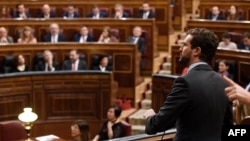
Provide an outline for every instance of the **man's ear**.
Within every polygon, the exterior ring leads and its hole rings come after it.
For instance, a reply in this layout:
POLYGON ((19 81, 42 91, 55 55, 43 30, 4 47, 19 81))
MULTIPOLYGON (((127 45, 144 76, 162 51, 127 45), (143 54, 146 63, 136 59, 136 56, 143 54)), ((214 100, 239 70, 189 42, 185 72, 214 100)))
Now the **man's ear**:
POLYGON ((200 55, 201 53, 201 48, 199 47, 195 47, 197 48, 193 49, 193 53, 196 55, 200 55))

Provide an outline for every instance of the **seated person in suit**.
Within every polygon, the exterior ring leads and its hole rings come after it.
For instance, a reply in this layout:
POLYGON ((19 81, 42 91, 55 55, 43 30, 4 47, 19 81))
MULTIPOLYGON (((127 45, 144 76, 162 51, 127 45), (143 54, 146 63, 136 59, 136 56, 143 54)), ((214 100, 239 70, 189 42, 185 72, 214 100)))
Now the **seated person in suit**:
POLYGON ((231 5, 229 11, 229 13, 226 19, 229 20, 234 20, 238 21, 241 20, 245 20, 243 18, 243 14, 240 12, 238 7, 234 5, 231 5))
POLYGON ((104 56, 100 56, 99 59, 99 66, 95 66, 94 65, 93 70, 99 70, 103 72, 108 71, 112 71, 113 68, 110 66, 108 66, 109 62, 108 56, 102 55, 104 56))
POLYGON ((71 126, 71 135, 73 139, 72 141, 89 141, 89 126, 87 122, 83 120, 76 120, 71 126))
POLYGON ((145 2, 142 4, 142 10, 140 10, 137 17, 140 18, 145 19, 154 18, 155 16, 153 12, 150 7, 149 3, 145 2))
POLYGON ((93 42, 94 41, 92 35, 90 35, 87 27, 85 26, 83 26, 80 30, 80 32, 75 35, 74 34, 73 41, 76 42, 82 43, 89 42, 93 42))
POLYGON ((23 55, 21 54, 20 53, 17 57, 17 62, 13 70, 13 72, 25 72, 29 71, 29 66, 27 65, 25 61, 26 61, 23 55))
POLYGON ((221 14, 218 6, 213 6, 211 10, 211 14, 210 12, 206 17, 206 19, 213 20, 211 21, 221 20, 225 20, 225 19, 224 15, 221 14))
POLYGON ((39 16, 39 18, 46 18, 44 19, 55 18, 56 17, 56 13, 52 12, 49 5, 48 4, 44 4, 42 8, 42 12, 39 16))
POLYGON ((13 43, 14 42, 12 37, 10 36, 8 36, 8 32, 6 28, 4 27, 0 27, 0 44, 4 44, 13 43))
POLYGON ((115 8, 115 12, 113 16, 115 19, 128 18, 129 17, 128 13, 124 12, 123 10, 123 6, 120 4, 116 4, 114 10, 115 8))
POLYGON ((108 120, 104 122, 102 127, 99 132, 99 134, 95 136, 95 138, 91 141, 107 140, 122 137, 126 136, 125 135, 125 130, 123 125, 119 119, 120 116, 122 111, 120 107, 116 106, 111 106, 108 111, 107 114, 107 118, 108 120))
POLYGON ((80 59, 79 60, 80 54, 78 51, 79 50, 71 50, 69 56, 70 58, 69 59, 64 61, 63 67, 62 70, 73 70, 71 71, 85 70, 87 69, 87 65, 85 61, 80 59))
POLYGON ((218 47, 226 49, 235 50, 237 49, 237 47, 236 43, 232 42, 231 41, 231 35, 227 32, 226 32, 222 34, 222 40, 219 44, 218 47))
POLYGON ((76 18, 80 18, 80 16, 78 12, 77 13, 74 5, 70 5, 67 7, 67 11, 63 14, 63 18, 68 18, 69 19, 76 18))
POLYGON ((24 4, 17 4, 16 7, 17 11, 14 13, 13 18, 20 18, 24 19, 31 18, 31 16, 26 10, 25 12, 25 8, 24 4))
POLYGON ((241 41, 238 47, 240 49, 246 50, 250 50, 250 32, 245 32, 243 36, 243 38, 242 43, 241 41))
POLYGON ((230 65, 229 67, 229 62, 225 60, 220 60, 218 66, 218 73, 223 76, 224 75, 228 77, 233 80, 233 75, 229 73, 229 69, 230 65))
POLYGON ((101 43, 106 43, 115 42, 119 42, 117 38, 115 36, 111 35, 111 32, 110 27, 106 26, 103 28, 103 31, 99 38, 98 42, 101 43))
POLYGON ((5 6, 2 6, 1 8, 0 15, 0 19, 8 19, 12 18, 9 11, 9 8, 5 6))
POLYGON ((134 26, 133 32, 133 36, 131 36, 128 38, 128 42, 131 43, 138 44, 138 51, 142 53, 144 53, 146 49, 146 42, 144 38, 142 36, 141 38, 142 32, 142 28, 140 26, 136 26, 135 28, 134 26))
POLYGON ((45 50, 43 56, 44 60, 40 62, 37 63, 39 64, 35 64, 35 71, 43 71, 50 72, 48 71, 52 72, 58 70, 59 70, 59 64, 54 60, 52 52, 49 50, 45 50))
POLYGON ((22 31, 21 34, 20 39, 19 37, 17 42, 19 43, 26 44, 30 44, 37 43, 37 39, 34 37, 33 33, 33 29, 31 27, 27 26, 25 26, 22 31))
POLYGON ((99 5, 94 5, 92 8, 92 12, 89 12, 86 17, 95 19, 104 18, 108 17, 107 13, 101 12, 98 6, 99 5))
POLYGON ((61 33, 60 32, 60 28, 58 24, 57 23, 54 23, 50 24, 50 28, 49 26, 50 33, 46 34, 43 38, 44 43, 45 42, 49 42, 53 43, 62 42, 66 41, 66 37, 61 33))

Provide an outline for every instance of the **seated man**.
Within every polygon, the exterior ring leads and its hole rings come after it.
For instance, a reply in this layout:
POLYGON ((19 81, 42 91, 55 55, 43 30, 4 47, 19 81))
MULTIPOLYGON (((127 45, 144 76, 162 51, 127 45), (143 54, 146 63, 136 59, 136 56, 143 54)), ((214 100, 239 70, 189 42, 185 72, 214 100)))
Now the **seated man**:
POLYGON ((219 9, 218 6, 213 6, 215 7, 212 7, 211 13, 209 13, 206 17, 206 19, 213 20, 213 21, 218 20, 225 20, 225 19, 224 15, 221 14, 219 9))
POLYGON ((87 65, 86 62, 80 59, 79 60, 80 54, 77 50, 71 50, 69 55, 70 55, 68 60, 65 60, 63 65, 62 70, 73 70, 71 71, 85 70, 87 69, 87 65))
POLYGON ((98 5, 94 5, 92 9, 92 12, 89 12, 86 17, 95 19, 104 18, 108 17, 107 13, 102 12, 101 13, 99 8, 98 5))
POLYGON ((93 38, 89 33, 88 28, 85 26, 83 26, 80 30, 80 32, 75 35, 74 34, 73 41, 81 43, 88 42, 93 42, 93 38))
POLYGON ((62 42, 66 41, 66 37, 62 34, 60 32, 60 28, 58 24, 56 23, 52 23, 49 28, 50 32, 43 37, 43 41, 45 42, 49 42, 54 43, 62 42))
POLYGON ((116 4, 114 10, 115 8, 115 14, 112 16, 116 19, 127 18, 129 17, 128 13, 124 12, 123 10, 123 6, 120 4, 116 4))
POLYGON ((107 65, 109 64, 108 56, 102 55, 104 56, 100 56, 99 59, 99 66, 95 66, 94 65, 93 70, 99 70, 103 72, 108 71, 112 71, 113 67, 112 69, 112 66, 107 65))
POLYGON ((31 16, 27 11, 26 13, 24 4, 17 4, 16 7, 17 11, 14 13, 13 14, 13 18, 20 18, 24 19, 31 18, 31 16))
POLYGON ((247 33, 244 33, 243 37, 243 41, 239 44, 238 49, 249 50, 250 50, 250 32, 245 32, 247 33))
POLYGON ((8 37, 8 32, 5 27, 0 27, 0 44, 4 44, 13 43, 13 38, 9 36, 8 37))
POLYGON ((226 33, 223 33, 222 37, 222 41, 219 43, 218 47, 225 49, 236 50, 237 48, 237 47, 236 43, 232 42, 231 40, 231 36, 228 32, 224 32, 226 33))
POLYGON ((142 32, 142 28, 140 26, 136 26, 135 28, 134 26, 133 32, 133 36, 131 36, 128 38, 128 42, 131 43, 138 44, 138 51, 142 53, 143 54, 145 52, 146 48, 146 42, 144 38, 142 36, 141 38, 142 32))
POLYGON ((55 61, 54 61, 52 52, 49 50, 45 50, 43 56, 44 60, 39 62, 37 63, 39 64, 35 64, 35 71, 44 71, 48 72, 48 71, 52 72, 58 70, 59 70, 59 64, 55 61))
POLYGON ((66 18, 70 19, 75 18, 79 18, 80 16, 78 12, 77 13, 74 5, 70 5, 67 7, 67 11, 63 14, 63 18, 66 18))
POLYGON ((153 18, 156 16, 154 14, 150 7, 149 3, 145 2, 142 4, 142 10, 140 10, 137 17, 140 18, 146 19, 153 18))
POLYGON ((39 18, 46 18, 44 19, 55 18, 56 17, 56 13, 52 12, 49 5, 48 4, 44 4, 42 8, 42 12, 39 16, 39 18))

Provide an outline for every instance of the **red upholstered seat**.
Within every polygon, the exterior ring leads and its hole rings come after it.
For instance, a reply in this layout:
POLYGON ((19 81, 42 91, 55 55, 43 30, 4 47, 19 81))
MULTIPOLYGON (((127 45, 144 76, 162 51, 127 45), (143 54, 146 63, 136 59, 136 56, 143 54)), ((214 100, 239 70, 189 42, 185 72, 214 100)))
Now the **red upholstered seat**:
POLYGON ((123 124, 125 131, 124 135, 126 136, 130 136, 131 134, 131 132, 132 128, 130 124, 124 121, 121 121, 122 125, 123 124))
POLYGON ((133 17, 133 8, 129 7, 125 7, 123 8, 124 12, 126 12, 127 13, 129 17, 133 17))
POLYGON ((0 122, 0 141, 11 141, 15 140, 26 139, 27 137, 26 131, 25 131, 23 126, 22 126, 21 122, 14 120, 12 121, 6 121, 0 122))

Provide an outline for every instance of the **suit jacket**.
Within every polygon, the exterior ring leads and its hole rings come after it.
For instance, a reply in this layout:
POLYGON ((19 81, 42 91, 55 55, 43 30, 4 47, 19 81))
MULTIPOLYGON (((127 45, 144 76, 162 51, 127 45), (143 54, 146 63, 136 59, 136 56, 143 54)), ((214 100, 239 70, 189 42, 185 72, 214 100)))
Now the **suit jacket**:
MULTIPOLYGON (((56 18, 56 14, 54 12, 50 12, 50 18, 56 18)), ((39 18, 45 18, 44 13, 41 13, 39 16, 39 18)))
MULTIPOLYGON (((150 9, 149 13, 148 18, 154 18, 156 16, 154 14, 150 9)), ((143 18, 143 12, 144 11, 140 10, 137 17, 139 18, 143 18)))
MULTIPOLYGON (((113 67, 112 66, 108 66, 104 69, 107 71, 112 71, 113 69, 113 67)), ((100 65, 96 66, 93 66, 92 70, 101 70, 99 66, 100 65)))
MULTIPOLYGON (((7 42, 10 43, 14 43, 14 41, 12 37, 11 36, 7 36, 7 42)), ((7 43, 3 41, 4 42, 0 41, 0 43, 7 43)))
MULTIPOLYGON (((72 64, 71 60, 65 60, 63 65, 62 70, 72 70, 72 64)), ((87 70, 87 65, 85 61, 79 59, 78 69, 76 70, 87 70)))
MULTIPOLYGON (((41 61, 39 62, 37 63, 39 64, 35 64, 35 71, 45 71, 45 66, 46 62, 45 61, 41 61)), ((55 71, 60 69, 59 64, 58 62, 54 61, 53 60, 53 64, 52 64, 55 69, 55 71)))
POLYGON ((241 41, 238 46, 238 49, 246 50, 250 50, 250 45, 248 46, 247 46, 241 41))
MULTIPOLYGON (((75 12, 74 13, 73 18, 80 18, 80 17, 79 13, 75 12)), ((63 17, 67 17, 68 18, 69 17, 69 13, 67 12, 63 14, 63 17)))
MULTIPOLYGON (((101 12, 100 11, 99 16, 100 18, 104 18, 108 17, 107 13, 101 12)), ((91 18, 94 16, 93 12, 89 12, 86 16, 86 17, 91 18)))
MULTIPOLYGON (((19 12, 17 11, 13 14, 13 18, 20 18, 19 12)), ((27 17, 27 18, 31 18, 31 15, 27 12, 25 12, 25 13, 27 17)))
MULTIPOLYGON (((81 37, 82 36, 78 33, 79 34, 75 34, 73 38, 74 43, 75 42, 79 42, 81 37)), ((87 38, 87 40, 85 41, 89 42, 93 42, 94 40, 92 36, 90 35, 88 35, 87 38)))
MULTIPOLYGON (((51 34, 50 33, 44 36, 42 41, 45 42, 51 42, 51 34)), ((67 41, 65 36, 63 34, 59 34, 58 37, 58 42, 62 42, 67 41)))
MULTIPOLYGON (((216 19, 217 20, 225 20, 225 17, 221 14, 219 14, 216 19)), ((213 16, 212 14, 208 14, 206 17, 206 19, 212 20, 213 16)))
POLYGON ((185 75, 177 78, 174 83, 171 91, 168 95, 163 105, 157 114, 148 118, 145 131, 149 134, 155 134, 153 133, 164 131, 173 127, 176 123, 177 132, 174 141, 221 141, 222 128, 233 124, 232 111, 232 103, 228 101, 228 99, 223 90, 228 86, 222 79, 220 75, 213 71, 209 65, 204 64, 200 64, 192 69, 185 75))
MULTIPOLYGON (((146 49, 146 42, 144 38, 143 37, 139 37, 138 42, 137 40, 138 47, 138 51, 142 53, 142 54, 145 53, 146 49)), ((128 42, 133 43, 133 36, 129 36, 128 41, 128 42)))

